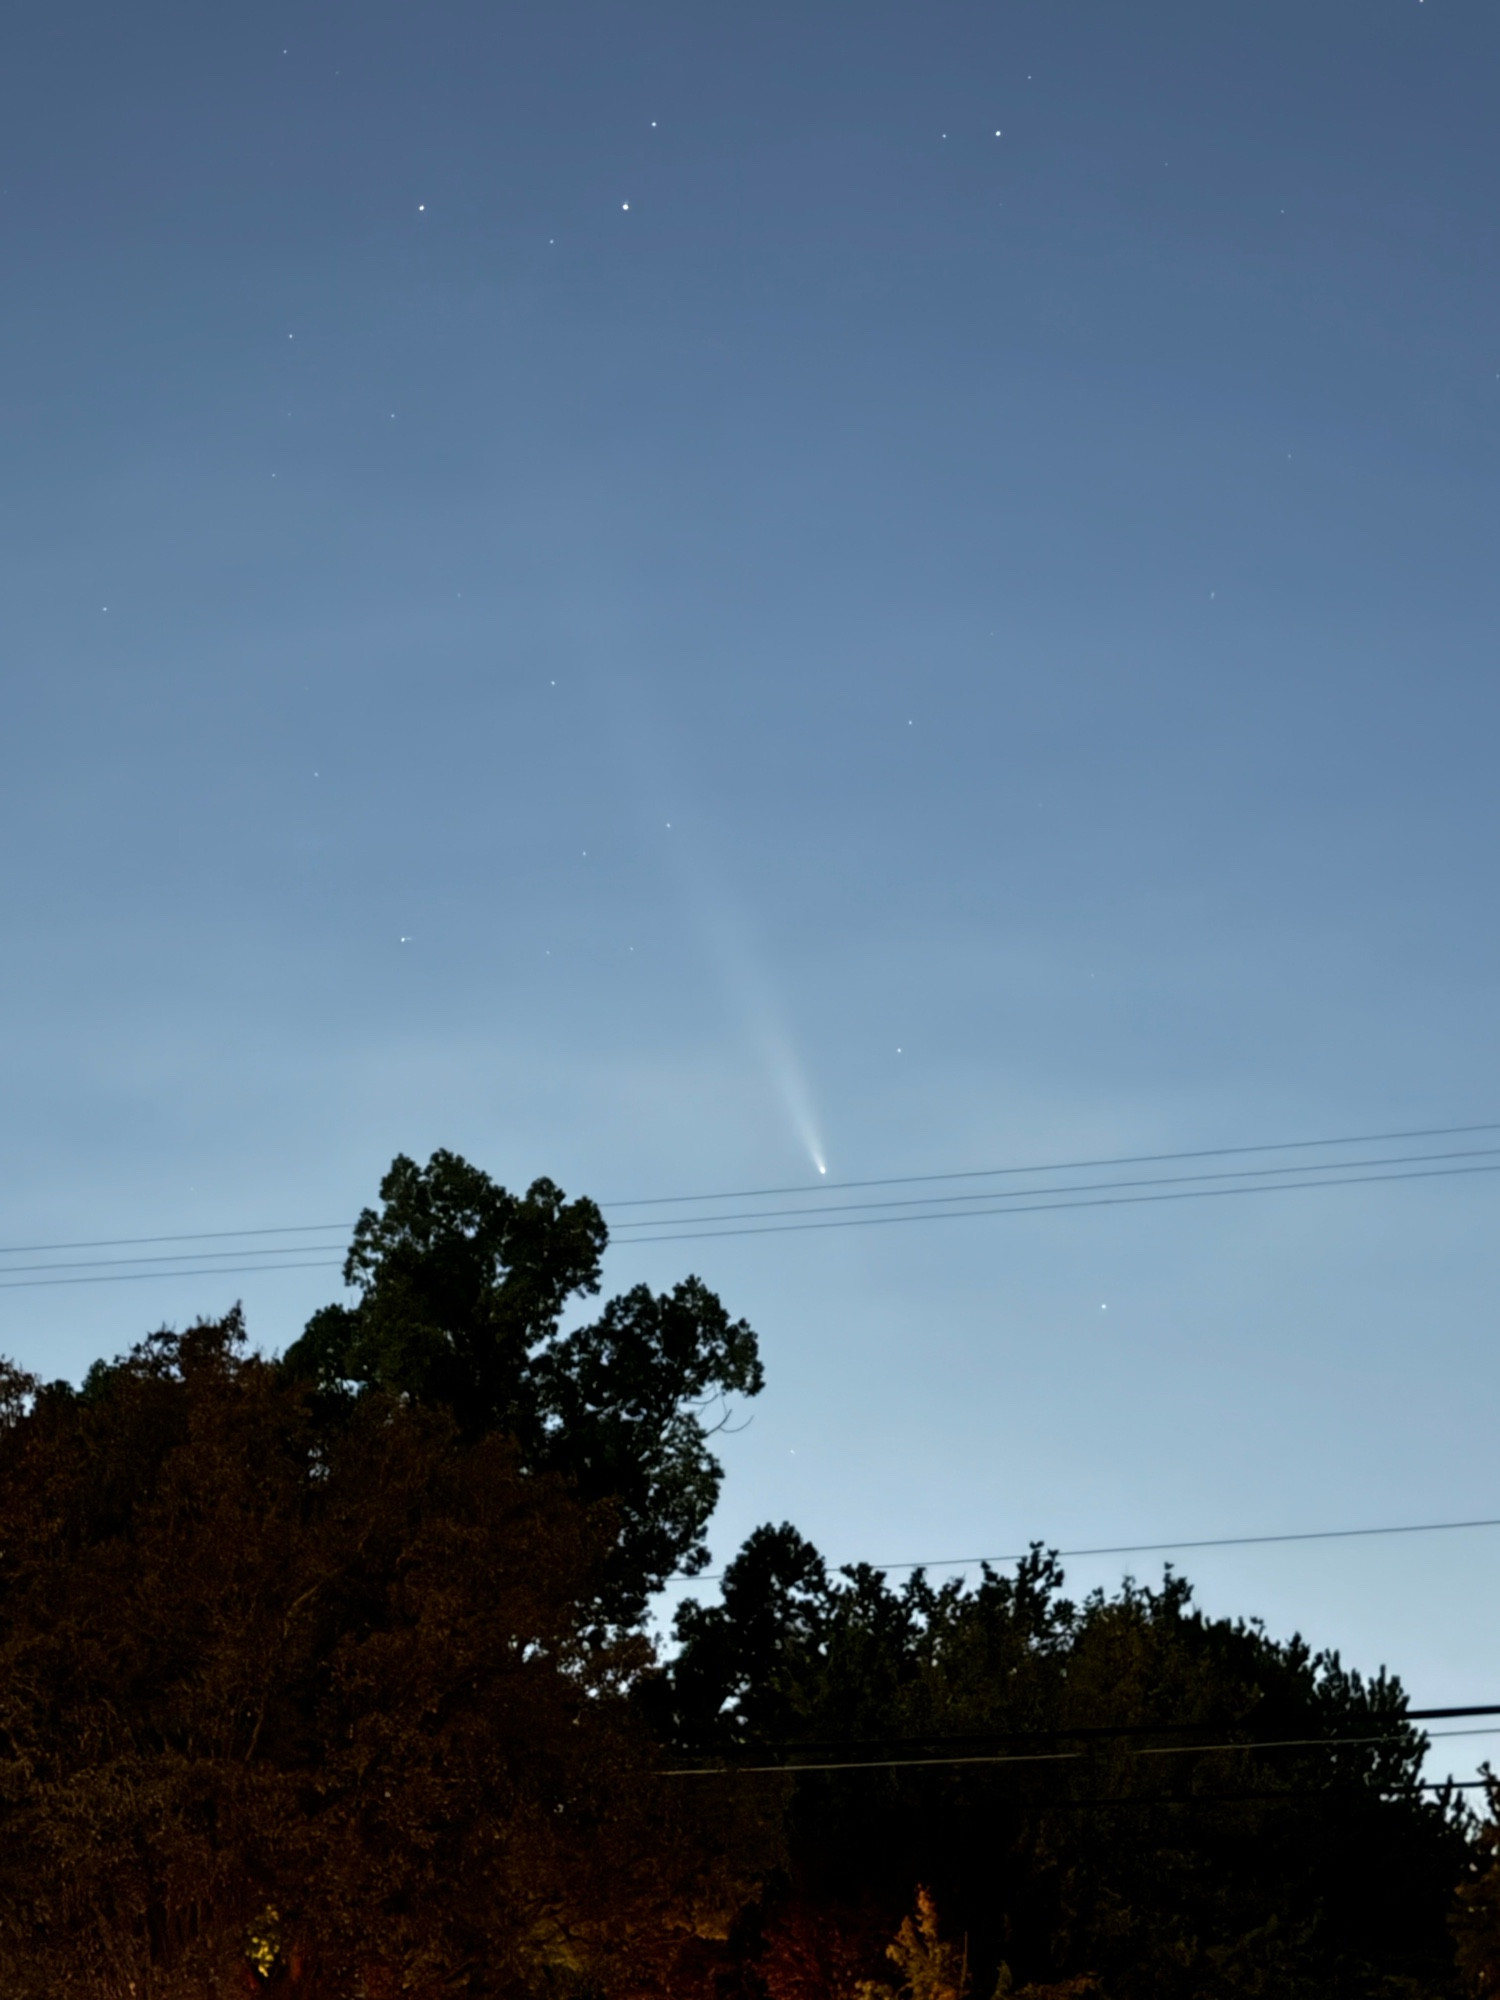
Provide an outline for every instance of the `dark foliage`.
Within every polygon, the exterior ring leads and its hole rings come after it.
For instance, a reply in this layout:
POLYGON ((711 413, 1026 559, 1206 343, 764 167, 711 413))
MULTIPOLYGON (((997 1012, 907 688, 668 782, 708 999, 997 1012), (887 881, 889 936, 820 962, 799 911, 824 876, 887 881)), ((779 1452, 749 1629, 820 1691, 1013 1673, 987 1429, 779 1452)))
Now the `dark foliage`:
MULTIPOLYGON (((831 1580, 813 1548, 786 1526, 757 1530, 728 1571, 721 1605, 680 1608, 680 1657, 650 1695, 684 1751, 746 1763, 1004 1755, 1013 1760, 801 1774, 789 1814, 790 1869, 741 1958, 748 1991, 797 2000, 834 1991, 823 1972, 799 1985, 787 1964, 825 1965, 851 1949, 873 1976, 918 1884, 928 1885, 949 1929, 963 1935, 975 1993, 1093 1977, 1116 2000, 1197 2000, 1198 1995, 1391 1996, 1454 1990, 1446 1919, 1468 1849, 1456 1808, 1417 1789, 1423 1738, 1404 1721, 1405 1695, 1387 1676, 1367 1681, 1295 1640, 1278 1645, 1255 1626, 1204 1619, 1179 1580, 1069 1603, 1055 1561, 1037 1551, 1013 1576, 935 1588, 918 1574, 900 1591, 863 1566, 831 1580)), ((726 1775, 725 1790, 761 1781, 726 1775)))
POLYGON ((581 1617, 614 1541, 609 1515, 580 1507, 557 1477, 524 1473, 509 1439, 461 1437, 448 1415, 371 1394, 332 1428, 316 1421, 306 1389, 244 1351, 234 1319, 151 1339, 75 1393, 6 1373, 0 1387, 0 1955, 14 2000, 76 1994, 163 2000, 263 1984, 311 1994, 528 1994, 593 1989, 604 1972, 647 1989, 724 1892, 716 1838, 751 1856, 742 1824, 662 1791, 622 1693, 647 1658, 645 1643, 590 1644, 581 1617))
POLYGON ((1477 1838, 1472 1873, 1460 1887, 1454 1921, 1459 1965, 1469 1990, 1481 2000, 1493 2000, 1500 1995, 1500 1779, 1485 1765, 1487 1818, 1477 1838))
POLYGON ((676 1657, 661 1668, 640 1629, 649 1594, 672 1569, 698 1567, 721 1476, 709 1442, 727 1397, 761 1388, 755 1335, 693 1277, 663 1296, 639 1286, 570 1327, 569 1308, 597 1292, 605 1231, 598 1209, 541 1180, 517 1197, 451 1153, 398 1159, 357 1227, 345 1272, 358 1302, 323 1309, 279 1365, 246 1353, 239 1318, 154 1336, 71 1391, 0 1366, 0 1964, 14 2000, 174 2000, 260 1988, 314 2000, 1004 2000, 1450 2000, 1462 1987, 1500 1997, 1500 1785, 1477 1850, 1460 1808, 1418 1785, 1423 1746, 1398 1683, 1196 1610, 1179 1579, 1070 1602, 1056 1561, 1042 1553, 971 1588, 827 1567, 792 1527, 758 1529, 726 1572, 720 1604, 680 1606, 676 1657))
POLYGON ((732 1321, 714 1294, 692 1276, 662 1296, 641 1285, 607 1304, 598 1320, 562 1335, 559 1327, 570 1299, 596 1294, 607 1230, 594 1202, 566 1199, 549 1180, 536 1181, 524 1196, 513 1195, 457 1155, 439 1150, 424 1168, 399 1156, 380 1185, 382 1208, 361 1213, 345 1268, 346 1282, 362 1291, 358 1304, 323 1308, 288 1354, 287 1365, 334 1397, 372 1388, 449 1412, 465 1437, 499 1431, 515 1439, 526 1467, 562 1474, 585 1501, 610 1500, 617 1527, 616 1545, 601 1573, 600 1610, 613 1623, 638 1621, 649 1595, 672 1571, 701 1569, 707 1555, 701 1535, 717 1501, 722 1472, 706 1443, 725 1396, 758 1394, 764 1380, 755 1335, 743 1320, 732 1321))

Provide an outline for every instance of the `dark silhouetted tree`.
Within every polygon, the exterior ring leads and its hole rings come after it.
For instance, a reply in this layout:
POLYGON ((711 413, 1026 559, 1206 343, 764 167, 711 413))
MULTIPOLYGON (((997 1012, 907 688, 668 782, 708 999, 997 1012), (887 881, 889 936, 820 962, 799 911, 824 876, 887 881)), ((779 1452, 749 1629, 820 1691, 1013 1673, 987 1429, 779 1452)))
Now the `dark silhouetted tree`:
POLYGON ((1485 1765, 1487 1815, 1477 1837, 1473 1866, 1468 1879, 1460 1886, 1454 1920, 1460 1968, 1469 1991, 1482 2000, 1495 2000, 1500 1994, 1500 1779, 1485 1765))
POLYGON ((154 1337, 74 1391, 0 1376, 0 1988, 15 2000, 178 2000, 258 1986, 307 1995, 517 1995, 657 1991, 683 1946, 750 1890, 729 1891, 729 1849, 753 1865, 745 1824, 662 1782, 625 1696, 650 1656, 640 1637, 601 1644, 585 1623, 616 1536, 610 1509, 582 1505, 558 1475, 526 1471, 506 1435, 463 1436, 449 1412, 371 1391, 329 1426, 304 1383, 244 1351, 238 1318, 154 1337))
MULTIPOLYGON (((922 1883, 950 1935, 967 1939, 974 1990, 1100 1990, 1114 2000, 1229 2000, 1254 1995, 1353 1999, 1452 1992, 1454 1973, 1446 1920, 1468 1852, 1465 1826, 1452 1802, 1419 1789, 1424 1742, 1393 1679, 1365 1680, 1296 1640, 1277 1644, 1255 1625, 1204 1618, 1181 1580, 1069 1602, 1056 1561, 1036 1551, 1014 1574, 935 1587, 919 1573, 898 1590, 865 1565, 829 1579, 817 1551, 790 1527, 758 1529, 726 1571, 720 1604, 685 1603, 678 1612, 679 1655, 650 1691, 659 1727, 700 1759, 869 1763, 874 1768, 803 1772, 788 1810, 789 1873, 767 1896, 743 1977, 802 1995, 787 1965, 834 1962, 829 1925, 864 1955, 867 1977, 883 1977, 882 1950, 922 1883)), ((726 1791, 762 1781, 726 1775, 726 1791)))
POLYGON ((285 1361, 333 1398, 375 1390, 448 1412, 465 1437, 499 1432, 514 1438, 525 1467, 561 1474, 585 1501, 611 1502, 617 1540, 601 1574, 600 1610, 615 1623, 639 1620, 649 1596, 673 1571, 700 1569, 708 1557, 701 1536, 718 1498, 722 1474, 707 1442, 729 1396, 758 1394, 764 1380, 754 1333, 693 1276, 661 1296, 640 1285, 608 1303, 593 1323, 561 1332, 568 1302, 597 1293, 607 1232, 597 1206, 586 1198, 569 1202, 549 1180, 537 1180, 523 1197, 510 1193, 457 1155, 439 1150, 424 1167, 399 1156, 380 1185, 382 1208, 364 1210, 356 1226, 344 1278, 362 1294, 354 1305, 331 1304, 315 1315, 285 1361))

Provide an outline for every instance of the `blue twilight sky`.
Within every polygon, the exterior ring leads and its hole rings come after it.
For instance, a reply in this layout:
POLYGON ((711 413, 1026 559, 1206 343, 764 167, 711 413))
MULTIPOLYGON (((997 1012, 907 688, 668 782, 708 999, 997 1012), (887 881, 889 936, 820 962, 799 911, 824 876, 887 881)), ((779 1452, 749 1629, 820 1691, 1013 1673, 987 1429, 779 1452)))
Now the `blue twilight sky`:
MULTIPOLYGON (((1497 1120, 1495 545, 1500 389, 1496 102, 1500 15, 1479 0, 1019 0, 766 4, 336 0, 238 8, 14 0, 0 59, 0 867, 4 1246, 347 1220, 395 1152, 454 1146, 514 1186, 540 1173, 605 1199, 800 1183, 915 1173, 1497 1120)), ((881 1559, 1498 1514, 1495 1183, 1484 1175, 1265 1197, 615 1248, 610 1284, 699 1272, 761 1331, 771 1384, 728 1458, 717 1554, 759 1519, 793 1517, 835 1557, 881 1559)), ((1426 1699, 1496 1700, 1498 1532, 1190 1557, 1205 1600, 1397 1668, 1426 1699)), ((281 1347, 339 1283, 335 1269, 22 1288, 8 1258, 0 1348, 53 1375, 243 1295, 257 1341, 281 1347)), ((1117 1579, 1120 1561, 1075 1564, 1078 1584, 1117 1579)))

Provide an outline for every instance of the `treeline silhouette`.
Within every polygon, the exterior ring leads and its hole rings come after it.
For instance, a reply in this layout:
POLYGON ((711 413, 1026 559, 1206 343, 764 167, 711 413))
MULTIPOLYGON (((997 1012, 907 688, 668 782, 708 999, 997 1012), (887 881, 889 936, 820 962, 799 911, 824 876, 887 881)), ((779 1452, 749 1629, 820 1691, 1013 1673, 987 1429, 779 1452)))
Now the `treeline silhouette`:
POLYGON ((1408 2000, 1500 1991, 1499 1793, 1479 1821, 1456 1794, 1422 1784, 1425 1742, 1400 1685, 1245 1623, 1204 1618, 1180 1578, 1070 1600, 1058 1561, 1039 1548, 1011 1573, 935 1586, 919 1572, 897 1588, 867 1565, 834 1573, 792 1526, 757 1529, 725 1571, 718 1603, 683 1602, 671 1647, 647 1639, 646 1608, 669 1575, 700 1571, 721 1475, 711 1441, 727 1403, 762 1386, 755 1334, 694 1277, 660 1295, 638 1286, 564 1332, 569 1306, 598 1292, 606 1232, 597 1207, 541 1180, 519 1197, 442 1151, 424 1166, 398 1158, 356 1226, 346 1272, 358 1302, 324 1308, 281 1359, 251 1352, 239 1316, 152 1336, 71 1388, 0 1368, 0 1985, 14 1999, 178 2000, 228 1994, 565 2000, 966 2000, 1096 1994, 1111 2000, 1408 2000))

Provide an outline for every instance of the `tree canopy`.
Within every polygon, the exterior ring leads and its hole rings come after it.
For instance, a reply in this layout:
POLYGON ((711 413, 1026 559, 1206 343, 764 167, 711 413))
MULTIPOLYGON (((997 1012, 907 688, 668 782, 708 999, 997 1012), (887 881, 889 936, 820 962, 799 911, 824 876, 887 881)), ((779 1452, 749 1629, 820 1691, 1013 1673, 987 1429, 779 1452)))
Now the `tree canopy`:
POLYGON ((594 1320, 562 1331, 569 1302, 598 1294, 607 1231, 598 1207, 588 1199, 570 1201, 546 1178, 516 1196, 454 1153, 437 1151, 425 1167, 400 1155, 380 1184, 381 1206, 359 1216, 343 1275, 360 1299, 322 1308, 286 1355, 286 1366, 337 1398, 375 1390, 447 1412, 465 1437, 501 1432, 515 1440, 523 1465, 560 1474, 585 1501, 608 1501, 614 1509, 617 1539, 600 1581, 600 1606, 617 1623, 638 1620, 649 1595, 674 1571, 694 1572, 708 1559, 702 1535, 718 1499, 722 1473, 707 1441, 724 1398, 759 1394, 763 1381, 756 1336, 691 1275, 662 1295, 640 1284, 607 1303, 594 1320))
POLYGON ((1453 1990, 1449 1916, 1470 1849, 1460 1808, 1419 1788, 1425 1739, 1405 1718, 1406 1695, 1385 1673, 1368 1680, 1296 1639, 1277 1643, 1256 1625, 1204 1617, 1181 1579, 1069 1601, 1056 1560, 1037 1549, 1012 1575, 935 1586, 919 1572, 898 1589, 866 1565, 831 1577, 816 1550, 790 1526, 758 1529, 726 1571, 720 1604, 685 1603, 677 1614, 678 1653, 652 1694, 660 1726, 695 1755, 737 1764, 806 1763, 788 1810, 789 1867, 746 1964, 777 2000, 813 2000, 797 1965, 845 1961, 876 1977, 884 1945, 922 1884, 949 1926, 965 1936, 975 1992, 1092 1979, 1115 2000, 1196 2000, 1196 1996, 1436 1994, 1453 1990))
POLYGON ((71 1389, 0 1364, 0 1962, 15 2000, 188 2000, 250 1988, 319 2000, 1082 2000, 1441 2000, 1500 1994, 1500 1782, 1484 1830, 1421 1777, 1425 1746, 1398 1681, 1199 1609, 1181 1578, 1072 1599, 1046 1551, 971 1585, 829 1566, 794 1526, 758 1528, 725 1570, 717 1602, 683 1602, 670 1646, 651 1642, 641 1613, 669 1570, 699 1565, 720 1479, 711 1436, 724 1399, 761 1388, 755 1334, 693 1276, 661 1295, 639 1286, 594 1309, 606 1234, 598 1209, 543 1180, 515 1196, 450 1152, 398 1160, 356 1228, 345 1273, 356 1300, 323 1308, 280 1362, 249 1352, 239 1315, 151 1336, 71 1389))
POLYGON ((509 1994, 596 1987, 603 1973, 645 1981, 726 1891, 717 1831, 694 1820, 698 1800, 661 1792, 650 1747, 623 1696, 650 1658, 644 1641, 589 1638, 582 1617, 613 1539, 608 1512, 580 1506, 557 1475, 526 1473, 506 1437, 461 1438, 449 1415, 371 1394, 333 1430, 320 1423, 304 1388, 244 1348, 238 1319, 151 1337, 76 1393, 8 1375, 0 1403, 0 1939, 6 1993, 27 2000, 73 1993, 173 2000, 234 1988, 247 1973, 309 1993, 509 1994))

